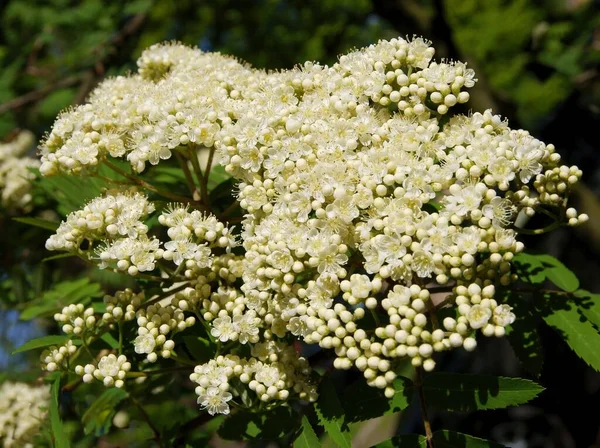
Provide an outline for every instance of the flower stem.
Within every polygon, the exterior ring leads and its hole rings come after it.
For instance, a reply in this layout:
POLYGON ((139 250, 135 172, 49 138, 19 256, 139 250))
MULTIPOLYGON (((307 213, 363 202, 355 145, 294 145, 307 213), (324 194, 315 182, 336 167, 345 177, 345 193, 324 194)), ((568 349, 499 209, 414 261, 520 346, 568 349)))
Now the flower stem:
POLYGON ((208 195, 207 188, 207 181, 202 173, 199 163, 198 156, 196 148, 192 147, 190 150, 190 160, 200 186, 200 192, 202 203, 208 208, 210 208, 208 195))
POLYGON ((416 370, 416 378, 415 385, 417 389, 420 408, 425 431, 425 434, 428 448, 433 448, 433 435, 429 418, 422 386, 423 384, 423 368, 419 366, 416 370))

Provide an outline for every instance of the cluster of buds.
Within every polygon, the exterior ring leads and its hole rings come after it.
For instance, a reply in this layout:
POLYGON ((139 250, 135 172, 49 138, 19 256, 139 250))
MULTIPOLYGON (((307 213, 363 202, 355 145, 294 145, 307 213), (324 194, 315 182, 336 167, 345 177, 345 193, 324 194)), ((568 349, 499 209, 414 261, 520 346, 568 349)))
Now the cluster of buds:
POLYGON ((68 370, 70 356, 74 354, 77 350, 77 345, 76 347, 70 339, 63 346, 52 346, 42 352, 40 359, 42 369, 50 372, 59 371, 64 371, 68 370))
POLYGON ((88 383, 92 382, 94 378, 102 382, 107 388, 112 386, 120 388, 124 386, 124 379, 131 368, 131 364, 124 355, 118 356, 114 354, 108 354, 100 359, 97 365, 92 364, 88 364, 84 366, 79 365, 75 367, 75 373, 82 376, 83 382, 88 383))
POLYGON ((135 293, 129 288, 122 291, 117 291, 114 296, 108 295, 104 295, 104 302, 106 306, 106 311, 103 315, 103 320, 107 322, 120 321, 128 321, 133 320, 136 316, 136 311, 139 309, 145 298, 144 292, 139 293, 135 293))
POLYGON ((96 320, 93 308, 85 308, 83 304, 72 304, 63 308, 61 313, 54 314, 54 318, 57 323, 62 324, 62 329, 65 334, 73 334, 81 337, 87 330, 93 329, 96 324, 96 320))
MULTIPOLYGON (((248 359, 233 355, 219 356, 205 364, 196 366, 189 379, 198 384, 195 393, 199 396, 198 403, 212 415, 218 413, 229 414, 229 406, 227 402, 233 398, 233 394, 245 397, 245 393, 238 388, 233 388, 230 383, 232 378, 237 378, 250 390, 254 392, 258 400, 267 403, 286 401, 293 397, 313 402, 317 397, 315 385, 310 382, 309 377, 311 370, 306 360, 298 355, 293 347, 280 342, 271 341, 266 343, 259 343, 254 345, 251 351, 252 357, 248 359)), ((242 398, 247 401, 246 405, 251 405, 252 398, 242 398)))
POLYGON ((174 340, 167 339, 167 335, 175 331, 182 331, 195 324, 196 319, 192 316, 186 318, 182 310, 171 305, 161 306, 159 302, 144 308, 140 309, 137 313, 138 335, 134 342, 135 348, 135 352, 139 354, 146 354, 148 361, 153 362, 157 361, 159 353, 162 358, 169 358, 175 346, 174 340))

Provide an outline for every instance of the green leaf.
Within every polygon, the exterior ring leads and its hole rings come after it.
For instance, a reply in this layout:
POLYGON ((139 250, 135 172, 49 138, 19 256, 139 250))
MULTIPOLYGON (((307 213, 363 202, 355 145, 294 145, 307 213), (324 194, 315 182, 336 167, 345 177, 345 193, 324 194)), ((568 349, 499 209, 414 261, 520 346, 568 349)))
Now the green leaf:
POLYGON ((576 275, 561 262, 554 257, 547 254, 537 255, 538 260, 541 262, 545 269, 544 272, 547 279, 549 280, 561 289, 568 292, 573 292, 579 288, 579 281, 576 275))
POLYGON ((117 411, 117 407, 120 402, 127 398, 128 394, 124 390, 117 388, 104 389, 104 391, 90 406, 81 418, 84 425, 84 430, 85 434, 89 434, 94 433, 97 437, 107 433, 111 426, 113 418, 117 411))
POLYGON ((567 268, 564 264, 551 255, 545 254, 538 254, 520 253, 514 257, 514 262, 521 277, 534 284, 542 283, 546 279, 550 281, 563 290, 571 293, 579 288, 579 281, 574 273, 567 268))
POLYGON ((55 232, 58 227, 59 227, 60 223, 43 219, 30 217, 16 217, 12 220, 22 223, 41 228, 55 232))
POLYGON ((538 332, 538 326, 541 320, 538 313, 534 311, 532 300, 515 293, 509 293, 506 297, 506 301, 513 309, 513 311, 518 317, 513 324, 506 328, 506 333, 509 341, 517 357, 525 369, 537 378, 540 375, 543 367, 543 351, 538 332))
POLYGON ((394 448, 398 447, 407 448, 427 448, 427 441, 426 437, 418 434, 402 434, 404 435, 397 436, 385 441, 375 445, 375 448, 394 448))
POLYGON ((90 283, 90 279, 84 278, 77 280, 70 280, 61 282, 55 285, 54 288, 48 291, 40 298, 29 302, 27 306, 20 315, 20 320, 30 320, 36 317, 46 315, 50 315, 59 310, 63 307, 72 303, 87 303, 93 298, 99 297, 103 294, 99 283, 90 283))
POLYGON ((537 284, 542 283, 546 278, 543 265, 537 255, 526 253, 519 253, 513 258, 513 262, 520 277, 530 283, 537 284))
POLYGON ((107 332, 102 334, 101 339, 109 345, 112 349, 116 349, 119 347, 119 343, 116 338, 112 336, 109 332, 107 332))
POLYGON ((579 290, 574 293, 574 295, 582 299, 581 303, 579 305, 579 311, 597 327, 595 328, 600 328, 600 294, 595 294, 585 290, 579 290))
POLYGON ((434 432, 432 441, 435 448, 505 448, 504 446, 495 442, 456 432, 447 430, 442 430, 434 432))
POLYGON ((60 383, 61 377, 58 375, 52 385, 51 390, 52 399, 50 400, 49 411, 52 434, 54 441, 54 448, 70 448, 70 444, 60 417, 58 398, 60 390, 60 383))
POLYGON ((296 431, 299 420, 297 414, 291 408, 283 406, 260 414, 241 411, 236 412, 226 418, 218 429, 218 433, 220 437, 226 440, 257 440, 261 441, 272 440, 279 440, 296 431))
POLYGON ((326 433, 340 446, 344 448, 351 448, 351 439, 349 430, 344 422, 344 412, 333 383, 329 377, 323 379, 319 388, 319 398, 315 405, 315 409, 320 423, 325 429, 326 433))
POLYGON ((65 343, 71 338, 66 335, 49 335, 43 337, 37 338, 27 342, 15 350, 13 354, 19 353, 35 349, 49 346, 54 345, 61 345, 65 343))
POLYGON ((345 423, 358 422, 394 413, 404 409, 409 406, 413 391, 412 381, 404 377, 398 377, 393 384, 396 394, 390 399, 385 397, 383 390, 368 386, 363 379, 357 381, 348 387, 343 393, 342 406, 345 412, 345 423))
POLYGON ((547 324, 560 332, 563 338, 575 353, 596 371, 600 371, 600 335, 596 327, 586 318, 581 315, 579 309, 572 305, 570 309, 557 310, 544 318, 547 324))
POLYGON ((302 420, 301 432, 294 442, 293 447, 296 448, 311 448, 320 446, 320 442, 311 425, 307 417, 303 415, 302 420))
POLYGON ((495 409, 518 405, 528 402, 544 390, 541 386, 532 381, 520 378, 512 378, 483 375, 472 375, 437 372, 426 376, 423 385, 423 389, 427 403, 434 408, 441 410, 446 410, 467 412, 476 410, 495 409))
POLYGON ((193 360, 199 363, 204 363, 213 358, 215 351, 215 347, 211 345, 210 341, 204 338, 197 336, 191 335, 187 335, 183 337, 184 342, 190 353, 193 357, 193 360))

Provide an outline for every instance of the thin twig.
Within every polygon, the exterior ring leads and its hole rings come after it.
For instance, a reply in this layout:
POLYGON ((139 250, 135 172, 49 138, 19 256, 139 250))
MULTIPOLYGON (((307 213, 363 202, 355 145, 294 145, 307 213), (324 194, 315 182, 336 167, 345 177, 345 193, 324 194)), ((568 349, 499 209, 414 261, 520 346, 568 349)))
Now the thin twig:
POLYGON ((159 446, 162 446, 161 438, 160 433, 156 427, 151 421, 148 414, 145 410, 133 395, 130 395, 131 400, 138 409, 143 418, 151 429, 154 435, 154 439, 158 442, 159 446))
POLYGON ((78 74, 60 80, 40 89, 29 92, 0 105, 0 115, 4 113, 24 106, 32 102, 39 101, 57 89, 68 87, 77 83, 82 79, 82 75, 78 74))
POLYGON ((200 187, 200 191, 201 199, 204 205, 209 209, 209 200, 206 186, 205 177, 202 172, 199 164, 197 150, 196 148, 192 147, 190 150, 190 158, 193 168, 198 180, 200 187))
POLYGON ((185 175, 188 186, 193 198, 196 199, 197 194, 197 190, 187 162, 183 156, 177 151, 174 151, 175 155, 185 175))
POLYGON ((433 435, 429 418, 422 386, 423 386, 423 368, 419 366, 416 370, 416 378, 415 385, 417 389, 418 393, 419 403, 426 436, 427 444, 427 448, 433 448, 433 435))

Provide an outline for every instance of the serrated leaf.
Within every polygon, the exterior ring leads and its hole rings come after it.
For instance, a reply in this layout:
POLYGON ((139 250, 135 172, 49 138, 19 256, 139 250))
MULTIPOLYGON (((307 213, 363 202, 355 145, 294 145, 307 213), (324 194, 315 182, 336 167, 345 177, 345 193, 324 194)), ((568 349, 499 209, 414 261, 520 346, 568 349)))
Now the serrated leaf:
POLYGON ((547 254, 540 255, 537 255, 538 260, 541 262, 544 268, 544 273, 547 279, 549 280, 561 289, 568 292, 573 292, 579 288, 579 281, 576 275, 557 259, 547 254))
POLYGON ((53 221, 46 220, 38 218, 30 217, 14 217, 13 220, 21 223, 41 228, 54 232, 59 227, 60 223, 53 221))
POLYGON ((375 445, 375 448, 395 448, 399 447, 406 448, 427 448, 427 441, 426 437, 418 434, 402 434, 404 435, 397 436, 385 441, 375 445))
POLYGON ((344 421, 344 412, 333 383, 329 377, 323 379, 319 388, 319 398, 314 406, 320 423, 325 429, 328 435, 340 446, 344 448, 351 448, 351 439, 349 431, 344 421))
POLYGON ((569 309, 557 310, 544 318, 547 324, 559 331, 561 335, 574 352, 596 371, 600 371, 600 340, 600 335, 598 331, 591 322, 587 318, 583 318, 577 308, 573 306, 569 309))
POLYGON ((522 279, 526 279, 529 283, 538 284, 543 282, 546 278, 542 262, 539 260, 537 255, 526 253, 520 253, 514 256, 513 261, 516 269, 519 273, 519 275, 522 279))
POLYGON ((534 311, 532 302, 517 294, 510 294, 506 297, 506 301, 513 309, 513 311, 518 317, 515 322, 506 328, 506 334, 515 354, 525 369, 537 378, 540 375, 543 367, 543 351, 537 328, 540 322, 540 317, 534 311))
POLYGON ((51 387, 51 393, 52 399, 50 400, 49 409, 51 428, 55 448, 70 448, 70 444, 68 439, 62 422, 60 418, 58 399, 60 388, 60 375, 58 375, 53 383, 51 387))
POLYGON ((394 413, 404 409, 409 406, 411 398, 413 392, 411 379, 402 377, 398 377, 393 384, 396 394, 390 399, 385 396, 383 390, 368 386, 364 380, 359 380, 348 387, 343 393, 342 406, 345 412, 345 423, 358 422, 394 413))
POLYGON ((27 306, 20 315, 20 320, 30 320, 36 317, 46 315, 52 314, 63 307, 72 303, 87 303, 92 299, 102 295, 102 291, 99 283, 90 283, 89 279, 83 278, 84 279, 64 281, 57 284, 50 290, 45 293, 41 298, 28 302, 27 306))
POLYGON ((109 388, 104 391, 90 406, 81 418, 84 425, 84 430, 85 434, 89 434, 93 433, 97 436, 104 435, 109 431, 113 418, 116 413, 118 404, 128 396, 127 392, 119 388, 109 388))
POLYGON ((582 299, 582 300, 578 307, 581 313, 593 323, 596 327, 596 328, 600 329, 600 294, 595 294, 585 290, 579 290, 574 293, 575 297, 576 296, 582 299))
POLYGON ((65 343, 71 338, 66 335, 50 335, 34 339, 22 345, 11 353, 15 354, 39 348, 55 345, 61 345, 65 343))
POLYGON ((435 448, 505 448, 504 446, 495 442, 483 439, 457 432, 446 430, 441 430, 434 433, 432 441, 435 448))
POLYGON ((219 428, 218 433, 220 437, 226 440, 258 440, 262 441, 273 440, 279 440, 288 434, 296 431, 299 421, 297 416, 291 408, 287 407, 281 407, 260 414, 241 411, 234 413, 225 419, 219 428))
POLYGON ((294 442, 293 447, 296 448, 311 448, 315 447, 320 446, 320 441, 306 416, 303 415, 301 425, 301 432, 294 442))
POLYGON ((489 409, 496 409, 519 405, 528 402, 544 390, 541 386, 532 381, 520 378, 512 378, 483 375, 473 375, 436 372, 426 376, 423 383, 423 390, 427 404, 436 409, 467 412, 471 411, 489 409))

